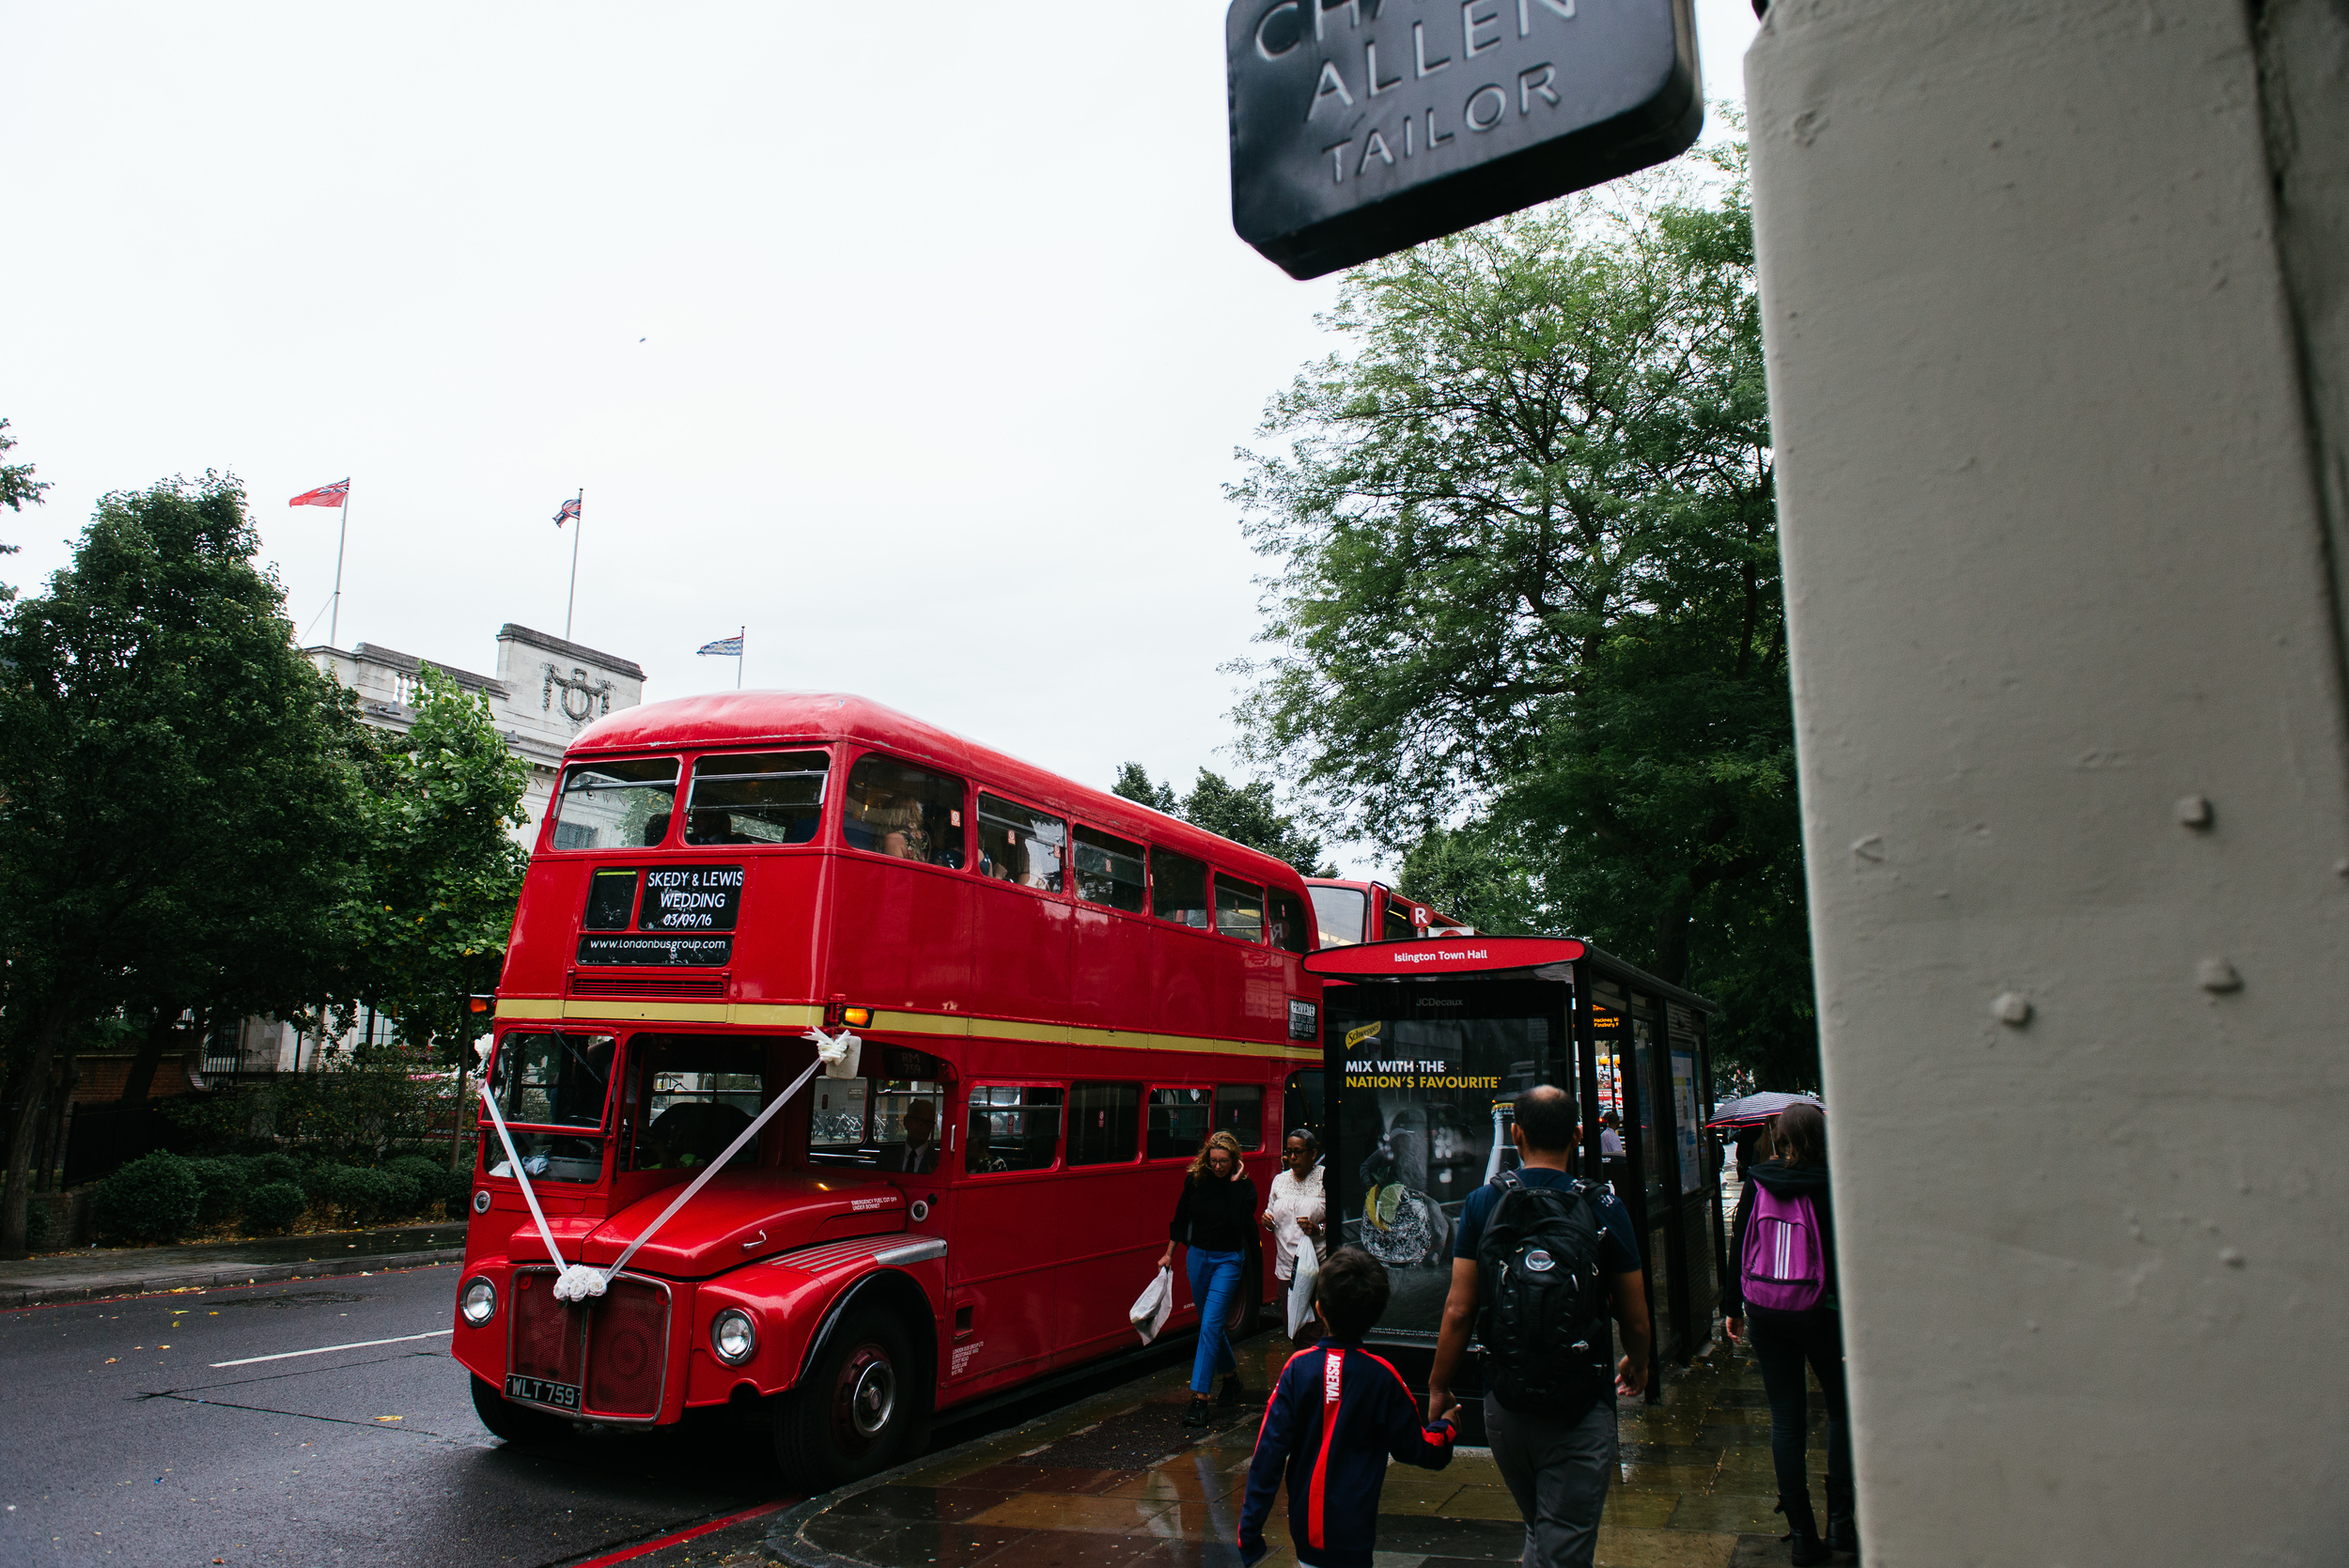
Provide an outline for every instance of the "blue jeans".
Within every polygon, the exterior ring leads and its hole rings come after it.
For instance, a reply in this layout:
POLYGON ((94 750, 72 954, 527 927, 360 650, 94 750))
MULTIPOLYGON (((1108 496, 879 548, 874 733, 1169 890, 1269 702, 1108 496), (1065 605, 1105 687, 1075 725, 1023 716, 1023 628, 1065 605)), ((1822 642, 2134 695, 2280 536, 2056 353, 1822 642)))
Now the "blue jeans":
POLYGON ((1187 1249, 1187 1270, 1192 1299, 1200 1305, 1201 1320, 1190 1385, 1194 1392, 1204 1394, 1212 1390, 1214 1376, 1219 1373, 1235 1373, 1237 1367, 1224 1327, 1239 1284, 1243 1255, 1240 1251, 1210 1252, 1193 1247, 1187 1249))

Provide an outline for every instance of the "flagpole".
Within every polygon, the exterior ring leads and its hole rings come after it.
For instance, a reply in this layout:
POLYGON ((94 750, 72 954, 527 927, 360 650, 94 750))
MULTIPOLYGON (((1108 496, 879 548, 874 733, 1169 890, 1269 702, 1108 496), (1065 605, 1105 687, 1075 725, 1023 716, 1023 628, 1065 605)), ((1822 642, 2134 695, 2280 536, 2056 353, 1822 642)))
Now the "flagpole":
POLYGON ((742 689, 742 668, 746 656, 745 646, 743 641, 747 629, 744 623, 738 634, 738 691, 742 689))
POLYGON ((583 487, 582 487, 575 501, 574 530, 574 557, 571 565, 569 597, 567 602, 567 611, 565 638, 568 643, 571 638, 571 629, 576 593, 576 578, 580 535, 583 530, 583 487))
POLYGON ((349 481, 346 480, 341 500, 337 562, 330 619, 330 645, 338 647, 338 621, 340 588, 347 540, 349 481))

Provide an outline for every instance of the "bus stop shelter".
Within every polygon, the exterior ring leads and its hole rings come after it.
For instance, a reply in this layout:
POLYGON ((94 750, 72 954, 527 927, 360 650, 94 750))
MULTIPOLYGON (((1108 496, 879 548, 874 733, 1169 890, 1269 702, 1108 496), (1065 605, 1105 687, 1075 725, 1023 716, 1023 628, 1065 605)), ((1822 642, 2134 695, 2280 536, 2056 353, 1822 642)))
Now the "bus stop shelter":
MULTIPOLYGON (((1711 1110, 1708 1034, 1716 1005, 1575 939, 1471 936, 1375 942, 1315 952, 1305 967, 1324 978, 1324 1139, 1329 1211, 1337 1243, 1362 1246, 1390 1268, 1392 1303, 1371 1338, 1416 1388, 1423 1388, 1450 1282, 1452 1237, 1468 1193, 1517 1162, 1509 1129, 1514 1095, 1536 1084, 1552 1083, 1575 1094, 1583 1126, 1577 1172, 1610 1183, 1634 1218, 1656 1331, 1653 1370, 1666 1360, 1683 1364, 1709 1340, 1725 1243, 1719 1204, 1719 1147, 1701 1128, 1711 1110), (1620 1109, 1624 1149, 1620 1157, 1602 1154, 1601 1111, 1620 1109)), ((1481 1426, 1480 1384, 1465 1368, 1456 1389, 1481 1426)))

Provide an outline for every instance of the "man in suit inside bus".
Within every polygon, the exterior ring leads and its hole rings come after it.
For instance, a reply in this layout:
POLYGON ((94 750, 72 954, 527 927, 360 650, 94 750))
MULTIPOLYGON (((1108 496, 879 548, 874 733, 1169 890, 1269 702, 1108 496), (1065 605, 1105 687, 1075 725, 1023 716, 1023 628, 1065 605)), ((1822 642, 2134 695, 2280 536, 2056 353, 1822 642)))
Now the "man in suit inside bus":
POLYGON ((936 1110, 930 1100, 914 1100, 908 1108, 903 1118, 904 1143, 884 1157, 882 1169, 910 1173, 927 1173, 935 1171, 938 1152, 935 1141, 936 1110))

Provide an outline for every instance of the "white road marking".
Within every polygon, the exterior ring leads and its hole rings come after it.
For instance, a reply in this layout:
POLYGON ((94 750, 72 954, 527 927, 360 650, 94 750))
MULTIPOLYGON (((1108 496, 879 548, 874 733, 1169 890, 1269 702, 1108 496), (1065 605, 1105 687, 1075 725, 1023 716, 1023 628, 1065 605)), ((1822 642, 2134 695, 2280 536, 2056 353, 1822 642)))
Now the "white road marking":
POLYGON ((454 1333, 451 1327, 418 1334, 352 1343, 237 1359, 210 1364, 213 1370, 350 1349, 370 1347, 444 1336, 454 1333))

